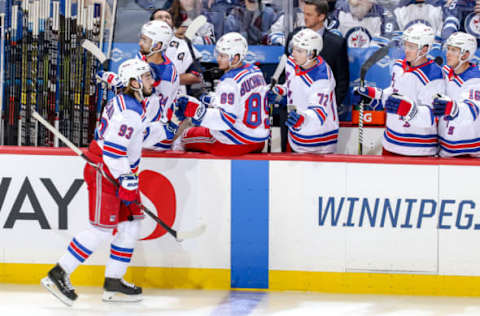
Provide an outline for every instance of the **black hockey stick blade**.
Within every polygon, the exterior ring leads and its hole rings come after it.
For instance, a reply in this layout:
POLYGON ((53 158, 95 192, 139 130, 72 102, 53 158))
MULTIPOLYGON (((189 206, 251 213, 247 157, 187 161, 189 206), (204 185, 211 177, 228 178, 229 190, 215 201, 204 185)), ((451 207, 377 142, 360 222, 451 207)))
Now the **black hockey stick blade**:
POLYGON ((363 82, 365 78, 367 71, 376 63, 388 54, 389 50, 389 46, 385 46, 383 47, 382 47, 376 51, 362 64, 360 72, 360 80, 363 82))

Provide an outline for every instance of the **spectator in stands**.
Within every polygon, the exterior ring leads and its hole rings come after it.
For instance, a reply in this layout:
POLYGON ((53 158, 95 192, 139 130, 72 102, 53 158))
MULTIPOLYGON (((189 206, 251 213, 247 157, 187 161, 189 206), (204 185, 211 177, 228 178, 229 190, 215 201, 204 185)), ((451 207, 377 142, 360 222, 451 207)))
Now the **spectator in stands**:
MULTIPOLYGON (((172 16, 174 26, 182 25, 183 22, 189 18, 192 20, 195 18, 197 13, 200 12, 200 7, 196 6, 192 0, 174 0, 169 10, 172 16)), ((199 29, 192 40, 192 44, 206 45, 215 43, 214 26, 210 23, 206 23, 203 27, 199 29)))
POLYGON ((445 16, 442 31, 442 41, 445 41, 452 34, 459 31, 469 33, 477 39, 477 43, 480 44, 480 0, 458 0, 456 1, 448 0, 444 12, 445 16))
POLYGON ((195 85, 202 83, 202 68, 200 64, 200 54, 193 46, 190 40, 184 36, 190 22, 192 21, 188 18, 180 24, 175 25, 174 31, 174 35, 172 38, 166 51, 166 55, 174 64, 179 76, 180 82, 179 93, 199 96, 193 93, 192 89, 194 84, 195 85))
MULTIPOLYGON (((271 27, 268 35, 267 42, 270 45, 276 45, 285 46, 286 33, 287 35, 289 31, 285 29, 285 14, 281 14, 271 27)), ((306 26, 305 25, 303 9, 304 9, 305 1, 303 0, 298 0, 298 6, 295 6, 294 2, 294 12, 293 25, 294 29, 306 26)))
POLYGON ((348 47, 361 48, 368 47, 372 44, 379 45, 385 45, 393 37, 394 33, 398 28, 397 24, 391 12, 376 4, 374 0, 339 0, 336 4, 336 9, 330 18, 331 22, 329 26, 332 31, 336 31, 340 35, 345 37, 348 47))
MULTIPOLYGON (((322 35, 324 45, 320 55, 327 63, 332 70, 336 82, 335 95, 339 114, 343 111, 340 106, 348 92, 349 86, 349 65, 347 53, 347 47, 345 39, 337 35, 326 29, 325 24, 328 12, 328 4, 327 0, 305 0, 304 15, 305 26, 317 32, 322 35)), ((286 151, 287 133, 286 127, 284 123, 287 117, 287 109, 283 106, 280 110, 280 120, 282 144, 282 151, 286 151)), ((297 28, 288 37, 285 49, 286 54, 289 55, 289 45, 292 38, 302 28, 297 28)))
POLYGON ((247 39, 249 45, 267 44, 267 35, 270 28, 277 18, 277 16, 272 8, 268 6, 263 6, 259 0, 245 0, 243 5, 232 9, 225 22, 224 31, 225 33, 234 32, 238 32, 247 39))
POLYGON ((173 22, 172 17, 169 11, 164 9, 157 9, 153 11, 150 17, 150 21, 156 20, 160 20, 166 22, 169 26, 173 28, 173 22))
POLYGON ((422 23, 431 27, 434 31, 437 43, 441 38, 441 33, 443 22, 443 6, 446 0, 400 0, 393 10, 393 13, 399 26, 399 30, 402 32, 415 23, 422 23))
POLYGON ((220 38, 224 33, 224 25, 226 18, 230 12, 236 5, 240 5, 243 0, 202 0, 203 10, 204 8, 203 14, 207 17, 208 21, 214 25, 214 32, 216 38, 220 38))

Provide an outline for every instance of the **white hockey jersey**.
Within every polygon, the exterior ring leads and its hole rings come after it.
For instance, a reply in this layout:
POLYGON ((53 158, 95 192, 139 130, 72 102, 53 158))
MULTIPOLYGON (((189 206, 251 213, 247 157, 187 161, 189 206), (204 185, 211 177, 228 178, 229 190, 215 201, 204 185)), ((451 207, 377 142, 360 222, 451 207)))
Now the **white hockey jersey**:
POLYGON ((146 110, 145 105, 138 102, 134 97, 127 95, 119 94, 108 102, 103 111, 99 127, 95 130, 95 138, 103 152, 103 160, 112 175, 116 178, 124 174, 137 173, 140 161, 145 127, 146 127, 146 110))
POLYGON ((419 3, 414 0, 401 0, 393 11, 400 30, 402 32, 415 23, 422 23, 432 27, 437 40, 441 41, 441 34, 443 23, 443 0, 426 0, 422 3, 419 3))
POLYGON ((294 60, 290 57, 287 62, 286 67, 286 80, 285 87, 287 91, 287 100, 288 104, 295 105, 298 113, 305 117, 305 121, 298 131, 289 130, 288 135, 289 143, 292 149, 296 152, 327 153, 334 153, 336 149, 339 124, 335 95, 335 79, 328 64, 320 57, 318 57, 318 63, 310 69, 303 70, 295 64, 294 60))
POLYGON ((177 96, 179 87, 179 78, 175 66, 170 59, 163 54, 164 62, 160 64, 149 63, 153 73, 155 90, 153 95, 147 98, 146 115, 146 121, 150 123, 149 127, 146 131, 144 142, 144 149, 162 150, 166 150, 170 149, 173 137, 167 124, 172 118, 174 111, 174 102, 177 96))
POLYGON ((221 78, 215 90, 215 95, 210 108, 208 108, 202 121, 201 125, 210 129, 210 132, 215 139, 224 144, 251 144, 263 142, 269 137, 269 126, 266 97, 267 85, 260 69, 254 65, 246 64, 242 66, 226 72, 221 78))
MULTIPOLYGON (((192 56, 192 54, 185 39, 181 39, 175 36, 173 36, 165 53, 166 56, 172 61, 175 66, 176 70, 179 74, 184 74, 190 72, 200 76, 199 69, 191 69, 194 60, 199 58, 196 56, 192 56)), ((185 95, 187 94, 187 90, 185 85, 179 85, 179 93, 185 95)))
POLYGON ((443 116, 438 123, 438 129, 440 148, 440 156, 446 157, 469 154, 475 156, 480 156, 480 121, 479 117, 480 99, 480 70, 477 65, 473 65, 461 74, 456 75, 450 67, 445 65, 443 69, 445 75, 446 87, 446 94, 451 98, 456 101, 459 108, 458 116, 452 120, 446 120, 443 116))
POLYGON ((390 152, 402 155, 413 156, 431 156, 437 154, 438 149, 437 134, 437 129, 432 109, 432 103, 433 99, 437 93, 444 93, 445 87, 441 69, 432 59, 426 63, 416 67, 410 67, 405 60, 396 60, 392 70, 392 83, 390 87, 384 90, 382 99, 384 104, 387 98, 393 93, 397 93, 409 97, 415 104, 417 111, 416 115, 409 121, 399 115, 387 112, 386 127, 383 140, 383 147, 390 152))

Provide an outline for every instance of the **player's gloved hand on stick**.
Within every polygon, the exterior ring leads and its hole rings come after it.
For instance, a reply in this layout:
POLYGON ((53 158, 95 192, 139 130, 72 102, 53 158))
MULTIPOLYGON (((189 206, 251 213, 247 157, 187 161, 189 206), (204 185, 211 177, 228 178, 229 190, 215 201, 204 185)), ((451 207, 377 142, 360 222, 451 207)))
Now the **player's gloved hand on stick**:
POLYGON ((192 118, 192 123, 199 125, 201 121, 206 113, 206 109, 205 105, 194 97, 186 96, 182 96, 177 99, 176 104, 177 108, 176 112, 181 112, 178 114, 183 114, 184 117, 188 117, 192 118))
POLYGON ((267 100, 269 104, 278 104, 281 106, 286 106, 287 102, 286 91, 281 85, 274 85, 272 89, 267 92, 267 100))
POLYGON ((287 120, 285 124, 290 128, 296 131, 300 129, 303 124, 305 120, 305 117, 295 111, 291 111, 288 116, 287 120))
POLYGON ((414 117, 417 111, 416 107, 412 100, 405 96, 399 94, 393 93, 387 100, 385 104, 386 109, 388 113, 398 114, 403 117, 408 121, 414 117))
POLYGON ((439 94, 437 94, 433 101, 433 112, 435 116, 445 116, 445 119, 450 120, 451 120, 457 117, 459 112, 458 106, 457 104, 454 100, 447 96, 439 94))
POLYGON ((98 71, 96 75, 98 81, 103 82, 101 81, 108 83, 109 87, 115 88, 120 89, 118 88, 123 88, 123 85, 119 77, 116 73, 108 71, 98 71))
POLYGON ((375 87, 371 87, 368 86, 364 87, 356 87, 353 89, 352 102, 355 106, 361 103, 362 99, 366 100, 366 104, 369 105, 373 105, 374 101, 377 104, 382 97, 383 91, 383 90, 375 87))
POLYGON ((138 176, 132 173, 130 174, 121 175, 118 179, 120 186, 118 187, 117 194, 124 204, 128 206, 132 203, 137 202, 138 194, 138 176))

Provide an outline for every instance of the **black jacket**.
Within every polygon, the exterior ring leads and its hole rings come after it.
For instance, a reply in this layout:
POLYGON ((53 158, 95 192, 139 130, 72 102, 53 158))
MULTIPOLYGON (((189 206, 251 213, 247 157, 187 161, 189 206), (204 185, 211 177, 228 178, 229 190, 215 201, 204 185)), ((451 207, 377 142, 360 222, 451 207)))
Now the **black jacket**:
MULTIPOLYGON (((331 68, 336 81, 336 85, 335 92, 337 104, 341 104, 348 92, 349 84, 349 65, 347 53, 347 47, 345 39, 325 29, 323 36, 323 49, 320 54, 322 57, 328 64, 331 68)), ((288 49, 290 41, 295 34, 303 28, 297 28, 287 36, 287 44, 285 48, 285 53, 289 55, 288 49)))

